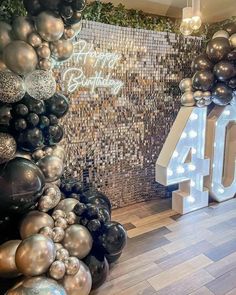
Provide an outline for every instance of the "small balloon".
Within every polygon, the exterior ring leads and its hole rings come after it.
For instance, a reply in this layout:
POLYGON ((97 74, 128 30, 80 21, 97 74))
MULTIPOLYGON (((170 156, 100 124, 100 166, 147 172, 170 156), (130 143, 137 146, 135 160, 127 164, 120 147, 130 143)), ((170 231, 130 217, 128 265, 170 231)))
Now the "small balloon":
POLYGON ((50 60, 48 59, 41 59, 39 63, 39 67, 41 70, 48 71, 52 68, 52 64, 50 60))
POLYGON ((65 5, 65 3, 61 5, 60 8, 60 12, 61 16, 65 19, 71 18, 72 17, 74 12, 71 6, 66 3, 65 5))
POLYGON ((7 161, 8 161, 13 158, 16 152, 16 142, 14 138, 9 134, 0 132, 0 160, 1 162, 4 158, 4 162, 7 161))
POLYGON ((59 227, 65 230, 68 226, 68 224, 65 218, 60 217, 56 219, 55 222, 55 226, 58 227, 59 227))
POLYGON ((46 226, 44 227, 43 227, 40 229, 38 233, 51 239, 53 239, 53 231, 51 227, 47 226, 46 226))
POLYGON ((236 48, 236 33, 235 33, 231 35, 229 39, 230 44, 232 48, 236 48))
POLYGON ((84 10, 86 6, 86 0, 74 0, 72 3, 72 8, 75 10, 80 12, 84 10))
POLYGON ((51 52, 48 46, 44 45, 42 45, 37 49, 37 53, 40 58, 48 59, 50 57, 51 53, 51 52))
POLYGON ((198 101, 199 100, 203 98, 203 92, 198 90, 199 91, 195 91, 193 95, 194 99, 198 101))
POLYGON ((57 249, 56 258, 57 260, 65 262, 69 257, 69 253, 67 249, 63 248, 62 248, 58 250, 57 249))
POLYGON ((213 36, 212 39, 219 37, 222 37, 228 39, 229 37, 229 33, 227 31, 223 30, 221 30, 217 31, 213 36))
POLYGON ((68 40, 61 40, 63 39, 59 40, 50 44, 50 48, 52 53, 52 57, 58 61, 64 61, 68 59, 72 56, 74 47, 72 41, 68 40))
POLYGON ((236 67, 231 63, 227 61, 222 61, 218 63, 214 66, 214 73, 218 80, 221 81, 226 81, 230 79, 236 75, 236 67))
POLYGON ((65 28, 63 37, 64 37, 65 40, 70 40, 74 38, 76 31, 75 33, 74 29, 71 28, 73 27, 69 27, 65 28))
POLYGON ((71 28, 74 30, 75 34, 76 35, 77 35, 81 32, 82 28, 82 21, 80 21, 76 23, 71 25, 71 28))
POLYGON ((56 243, 61 242, 63 239, 65 235, 65 232, 62 228, 58 227, 54 227, 53 230, 53 241, 56 243))
POLYGON ((42 41, 41 37, 36 33, 35 32, 31 33, 28 37, 28 42, 31 46, 35 48, 39 47, 42 43, 42 41))
POLYGON ((56 220, 59 218, 66 218, 66 213, 62 210, 64 209, 60 210, 62 209, 56 209, 59 207, 57 205, 57 208, 56 207, 53 213, 52 212, 52 217, 55 221, 56 220))
POLYGON ((224 83, 218 83, 213 87, 212 92, 212 98, 213 102, 217 105, 224 106, 228 104, 232 100, 233 96, 233 92, 231 88, 224 83))
POLYGON ((80 266, 80 262, 78 258, 74 257, 69 257, 69 258, 65 260, 66 274, 69 275, 76 275, 76 274, 79 270, 80 266))
POLYGON ((82 17, 81 12, 78 11, 74 11, 74 12, 71 18, 66 19, 65 21, 67 25, 72 25, 73 27, 73 25, 81 22, 82 17))
POLYGON ((25 131, 19 134, 19 135, 17 138, 17 140, 18 146, 22 149, 26 151, 33 151, 39 148, 42 148, 44 144, 44 138, 41 130, 37 128, 32 128, 34 129, 28 129, 25 131))
POLYGON ((45 101, 47 111, 53 114, 59 118, 63 117, 68 111, 69 109, 69 103, 67 99, 64 95, 57 93, 54 95, 49 99, 45 101))
POLYGON ((236 77, 235 77, 231 79, 230 79, 228 83, 228 86, 233 89, 235 89, 236 87, 236 77))
POLYGON ((0 21, 0 53, 3 52, 4 48, 11 42, 12 38, 12 27, 8 24, 4 22, 0 21))
POLYGON ((14 36, 14 39, 19 40, 21 40, 27 42, 29 36, 34 30, 34 26, 32 20, 29 19, 29 18, 22 16, 17 16, 13 21, 12 28, 14 36))
POLYGON ((57 157, 53 156, 47 156, 43 158, 39 160, 39 161, 37 164, 39 168, 40 168, 44 175, 46 180, 46 182, 52 182, 57 180, 62 176, 64 165, 62 160, 57 157))
POLYGON ((236 32, 236 23, 234 22, 232 23, 230 23, 225 26, 225 30, 229 33, 229 35, 235 34, 236 32))
POLYGON ((12 103, 16 102, 20 100, 24 97, 25 93, 24 81, 21 77, 11 72, 7 71, 1 71, 0 74, 0 101, 7 103, 12 103))
POLYGON ((4 243, 5 244, 0 245, 0 277, 9 278, 11 278, 16 277, 20 275, 17 269, 15 262, 15 257, 16 251, 18 247, 21 242, 21 240, 13 240, 9 241, 4 243))
POLYGON ((227 59, 228 61, 236 63, 236 50, 231 51, 227 56, 227 59))
POLYGON ((199 106, 201 108, 206 106, 206 103, 204 99, 199 99, 201 100, 198 100, 196 104, 198 108, 199 106))
POLYGON ((186 91, 181 97, 181 103, 183 106, 190 107, 195 105, 195 101, 194 99, 193 92, 191 91, 186 91))
POLYGON ((179 85, 179 87, 182 92, 191 91, 192 89, 192 79, 190 78, 186 78, 182 80, 181 81, 179 85))
POLYGON ((55 263, 54 261, 50 267, 49 272, 50 277, 56 280, 60 280, 64 277, 66 270, 65 264, 61 261, 55 261, 55 263))
POLYGON ((77 203, 79 203, 79 201, 72 198, 65 198, 67 199, 62 200, 55 209, 55 211, 57 210, 61 210, 65 212, 66 213, 72 212, 77 203))
POLYGON ((22 103, 24 104, 28 107, 29 111, 37 114, 40 115, 44 114, 46 111, 45 105, 44 101, 36 99, 28 95, 27 95, 23 98, 22 103))

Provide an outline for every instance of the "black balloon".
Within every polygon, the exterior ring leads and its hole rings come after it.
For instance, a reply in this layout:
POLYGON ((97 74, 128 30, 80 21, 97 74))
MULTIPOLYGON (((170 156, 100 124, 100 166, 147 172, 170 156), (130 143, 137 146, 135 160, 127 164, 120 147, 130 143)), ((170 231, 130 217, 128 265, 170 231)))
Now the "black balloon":
POLYGON ((228 24, 225 26, 225 30, 231 35, 235 33, 236 33, 236 23, 235 22, 233 23, 228 24))
POLYGON ((38 125, 39 121, 39 116, 35 113, 30 113, 27 117, 26 119, 28 123, 29 126, 32 127, 36 127, 38 125))
POLYGON ((99 208, 98 219, 101 223, 105 223, 111 220, 111 218, 110 214, 108 210, 104 208, 99 208))
POLYGON ((122 254, 122 252, 119 253, 114 255, 105 254, 105 256, 109 264, 115 263, 117 260, 118 262, 118 260, 122 254))
POLYGON ((24 5, 29 14, 33 15, 34 16, 38 14, 42 11, 42 8, 40 4, 39 0, 23 0, 24 5))
POLYGON ((223 37, 217 37, 213 39, 208 43, 206 50, 207 55, 210 60, 214 62, 217 62, 225 58, 231 50, 230 44, 228 40, 229 39, 227 39, 223 37))
POLYGON ((236 50, 231 51, 230 53, 228 53, 227 57, 228 61, 230 61, 236 63, 236 50))
POLYGON ((213 64, 209 59, 206 54, 201 54, 195 58, 192 63, 192 70, 195 74, 196 71, 200 71, 211 70, 213 68, 213 64))
POLYGON ((218 80, 221 81, 226 81, 230 79, 235 76, 236 72, 236 69, 234 65, 228 61, 222 61, 218 63, 214 66, 214 73, 218 80))
POLYGON ((58 125, 58 118, 54 115, 50 114, 48 117, 50 122, 50 125, 58 125))
POLYGON ((97 218, 98 216, 99 210, 96 205, 91 204, 87 204, 87 207, 85 213, 85 217, 90 220, 91 219, 97 218))
POLYGON ((15 158, 7 163, 0 166, 0 212, 13 212, 22 213, 26 212, 33 206, 34 206, 38 199, 42 194, 45 183, 45 179, 43 174, 41 170, 31 161, 23 158, 15 158))
POLYGON ((193 83, 193 88, 197 90, 206 91, 210 90, 212 87, 214 83, 214 76, 212 72, 208 71, 197 71, 194 75, 192 79, 193 83))
POLYGON ((49 99, 45 101, 47 110, 49 113, 54 114, 57 118, 61 118, 62 117, 68 112, 69 106, 68 99, 67 101, 66 97, 60 94, 55 94, 54 96, 49 99))
POLYGON ((232 99, 232 96, 233 92, 231 88, 224 83, 218 83, 213 87, 212 92, 212 98, 213 102, 217 105, 223 106, 228 104, 232 99))
POLYGON ((77 23, 81 21, 82 17, 80 12, 77 12, 75 11, 72 16, 71 18, 67 19, 66 18, 66 22, 68 25, 72 25, 77 23))
POLYGON ((36 113, 38 115, 44 114, 46 110, 45 107, 44 101, 35 99, 31 97, 28 95, 26 95, 21 101, 21 103, 25 104, 28 108, 30 112, 36 113))
POLYGON ((86 0, 73 0, 72 5, 73 9, 81 12, 86 6, 86 0))
POLYGON ((4 105, 0 105, 0 127, 1 129, 5 127, 8 128, 10 124, 11 116, 11 107, 7 105, 3 104, 4 105))
POLYGON ((27 106, 21 103, 18 104, 13 107, 13 114, 19 116, 23 116, 23 117, 27 115, 28 115, 29 111, 27 106))
POLYGON ((32 128, 34 129, 28 129, 25 131, 19 134, 17 140, 18 146, 22 149, 26 151, 33 151, 44 146, 44 139, 43 134, 41 130, 37 128, 32 128))
POLYGON ((20 131, 20 132, 26 129, 27 127, 27 123, 25 119, 21 118, 14 121, 14 127, 16 131, 20 131))
POLYGON ((82 216, 85 212, 87 208, 87 206, 83 203, 80 202, 76 204, 73 210, 74 212, 77 216, 82 216))
POLYGON ((49 10, 54 10, 52 11, 58 10, 60 2, 62 1, 60 0, 39 0, 40 3, 42 7, 49 10))
POLYGON ((88 230, 93 233, 98 232, 101 228, 101 222, 97 219, 93 219, 89 221, 87 225, 88 230))
POLYGON ((107 196, 106 196, 100 192, 94 189, 90 189, 84 192, 83 191, 83 195, 85 203, 90 203, 95 205, 98 207, 107 209, 109 212, 110 214, 111 212, 111 205, 110 201, 107 196))
POLYGON ((54 126, 50 126, 44 130, 46 130, 45 134, 46 136, 46 143, 49 145, 53 145, 60 142, 62 140, 63 136, 63 130, 61 126, 57 125, 54 126))
POLYGON ((63 18, 67 19, 72 17, 74 12, 71 6, 69 5, 64 4, 60 6, 60 13, 63 18))
POLYGON ((235 77, 231 79, 230 79, 228 83, 228 86, 233 89, 235 89, 236 87, 236 77, 235 77))
POLYGON ((112 222, 108 222, 103 226, 102 231, 102 232, 98 237, 98 242, 99 246, 101 246, 105 254, 109 254, 114 255, 120 253, 125 246, 126 244, 127 237, 126 232, 123 226, 117 222, 111 221, 112 222))
POLYGON ((40 115, 39 128, 42 129, 43 129, 49 126, 50 125, 50 121, 48 117, 43 115, 41 117, 40 115))
POLYGON ((94 290, 98 288, 105 282, 108 275, 109 270, 109 266, 107 261, 103 254, 100 254, 99 251, 93 250, 90 255, 87 256, 84 260, 85 263, 88 267, 90 271, 92 278, 92 289, 94 289, 94 290))

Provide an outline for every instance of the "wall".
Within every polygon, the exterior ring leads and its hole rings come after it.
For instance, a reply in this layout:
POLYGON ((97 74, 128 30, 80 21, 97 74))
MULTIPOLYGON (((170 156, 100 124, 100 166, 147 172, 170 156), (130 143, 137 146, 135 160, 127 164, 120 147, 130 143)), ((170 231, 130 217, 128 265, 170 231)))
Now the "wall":
MULTIPOLYGON (((64 120, 65 134, 64 144, 67 151, 67 162, 66 175, 76 176, 82 181, 91 183, 108 195, 112 202, 114 207, 119 207, 139 201, 165 196, 165 189, 155 182, 155 163, 167 135, 172 125, 180 106, 180 93, 178 87, 179 81, 190 74, 190 65, 192 60, 201 50, 201 39, 192 37, 186 38, 171 33, 157 32, 119 27, 93 22, 84 21, 82 30, 79 37, 93 44, 98 52, 113 52, 121 54, 121 59, 112 71, 113 78, 124 81, 124 86, 118 95, 113 95, 109 89, 98 89, 94 95, 86 89, 80 89, 69 95, 71 102, 70 112, 64 120)), ((65 63, 58 69, 57 76, 60 81, 65 70, 72 65, 80 68, 85 66, 73 60, 65 63)), ((88 75, 92 70, 87 66, 85 70, 88 75)), ((67 91, 63 91, 68 95, 67 91)))

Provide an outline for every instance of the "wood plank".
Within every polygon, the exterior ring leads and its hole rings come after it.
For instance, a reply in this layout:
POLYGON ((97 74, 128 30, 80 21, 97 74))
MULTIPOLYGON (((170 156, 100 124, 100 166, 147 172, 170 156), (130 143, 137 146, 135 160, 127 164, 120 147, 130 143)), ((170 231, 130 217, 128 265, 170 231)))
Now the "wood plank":
POLYGON ((144 281, 140 283, 125 290, 120 292, 116 293, 116 295, 154 295, 156 294, 155 289, 146 281, 144 281))
POLYGON ((213 295, 215 294, 211 292, 207 287, 204 286, 200 288, 194 292, 190 293, 189 295, 213 295))
POLYGON ((205 255, 209 258, 214 261, 218 261, 227 256, 235 252, 236 250, 236 239, 233 239, 229 241, 213 248, 210 250, 204 252, 205 255))

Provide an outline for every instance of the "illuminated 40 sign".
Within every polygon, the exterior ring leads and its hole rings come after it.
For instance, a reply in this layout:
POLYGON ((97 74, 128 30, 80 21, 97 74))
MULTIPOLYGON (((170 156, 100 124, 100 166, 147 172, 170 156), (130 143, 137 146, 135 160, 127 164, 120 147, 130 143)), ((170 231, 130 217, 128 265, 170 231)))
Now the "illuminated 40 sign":
POLYGON ((236 151, 236 106, 229 105, 223 108, 216 106, 211 112, 207 119, 207 108, 188 107, 190 108, 182 107, 167 138, 162 150, 156 163, 156 181, 164 185, 170 185, 179 183, 179 189, 173 192, 172 201, 172 209, 182 214, 208 206, 209 198, 209 194, 215 200, 219 202, 233 198, 236 193, 236 167, 235 163, 236 151))

